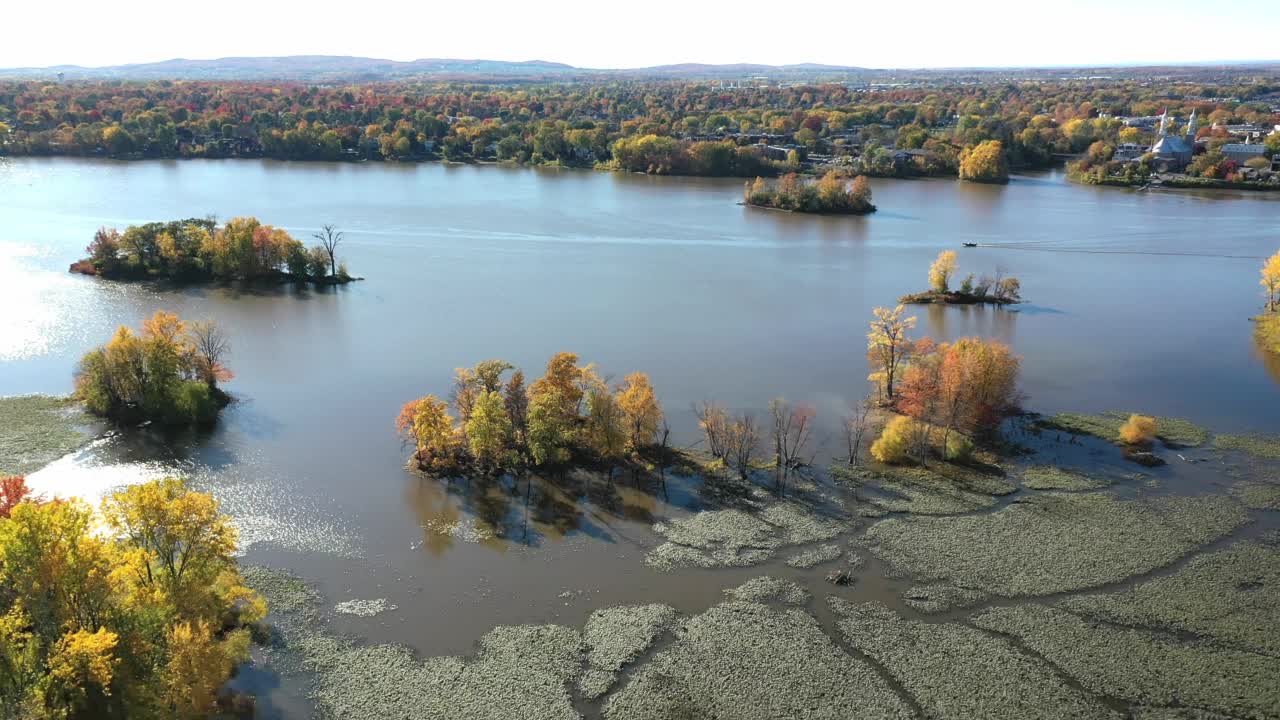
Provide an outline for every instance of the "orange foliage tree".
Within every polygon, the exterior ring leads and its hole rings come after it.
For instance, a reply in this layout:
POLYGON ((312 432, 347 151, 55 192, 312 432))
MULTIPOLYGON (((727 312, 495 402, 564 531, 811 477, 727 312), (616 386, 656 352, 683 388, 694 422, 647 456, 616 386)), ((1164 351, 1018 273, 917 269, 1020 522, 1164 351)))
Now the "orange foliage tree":
POLYGON ((1003 343, 970 336, 949 344, 934 345, 927 339, 916 344, 912 362, 904 373, 896 408, 908 415, 941 428, 944 448, 952 432, 975 438, 987 438, 995 433, 1004 417, 1015 408, 1020 400, 1017 383, 1020 361, 1003 343))

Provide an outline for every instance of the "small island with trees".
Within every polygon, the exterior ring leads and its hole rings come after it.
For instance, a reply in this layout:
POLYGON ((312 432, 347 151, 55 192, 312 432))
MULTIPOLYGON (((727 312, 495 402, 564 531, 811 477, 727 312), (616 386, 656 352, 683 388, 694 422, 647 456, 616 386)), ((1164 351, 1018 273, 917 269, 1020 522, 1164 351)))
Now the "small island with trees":
POLYGON ((942 251, 929 269, 929 290, 904 296, 898 300, 903 304, 984 304, 1005 305, 1021 303, 1020 283, 1017 278, 1004 275, 1002 270, 998 268, 994 277, 983 276, 977 279, 973 274, 966 275, 959 288, 951 289, 950 284, 957 268, 957 257, 955 251, 942 251))
POLYGON ((219 226, 213 218, 193 218, 131 226, 122 233, 113 228, 99 228, 87 249, 88 257, 71 265, 70 272, 124 281, 163 279, 177 282, 270 281, 338 285, 361 279, 352 276, 335 254, 345 235, 330 224, 312 235, 318 242, 309 248, 282 229, 263 224, 255 217, 236 217, 219 226))
POLYGON ((526 388, 524 372, 503 360, 489 360, 457 370, 450 403, 430 394, 405 404, 395 422, 399 433, 414 446, 413 460, 418 469, 438 477, 517 473, 526 468, 563 468, 571 464, 608 467, 610 474, 619 466, 632 462, 645 466, 645 456, 664 450, 670 434, 647 374, 636 372, 612 387, 596 373, 593 365, 579 365, 576 353, 559 352, 548 361, 545 374, 526 388), (457 418, 448 412, 451 404, 457 418))
POLYGON ((794 173, 785 174, 772 186, 762 178, 758 177, 744 186, 744 205, 802 213, 864 215, 875 211, 876 207, 871 202, 871 190, 865 176, 858 176, 849 182, 835 171, 828 171, 819 181, 803 181, 794 173))
POLYGON ((119 327, 110 341, 83 356, 76 374, 74 396, 89 412, 121 424, 149 422, 168 427, 212 424, 221 410, 231 399, 217 384, 232 378, 232 374, 222 363, 230 349, 230 342, 219 326, 211 321, 186 322, 170 312, 158 311, 143 322, 140 335, 124 325, 119 327))

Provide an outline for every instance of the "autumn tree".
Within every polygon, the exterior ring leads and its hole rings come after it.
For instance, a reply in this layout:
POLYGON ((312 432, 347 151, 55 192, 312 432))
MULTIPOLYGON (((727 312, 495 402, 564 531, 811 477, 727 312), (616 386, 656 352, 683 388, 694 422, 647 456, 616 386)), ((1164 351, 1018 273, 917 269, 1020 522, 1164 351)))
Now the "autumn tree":
POLYGON ((935 292, 944 293, 949 292, 949 282, 956 269, 957 263, 956 252, 948 250, 940 252, 936 259, 929 268, 929 285, 935 292))
POLYGON ((584 395, 584 378, 590 368, 578 367, 578 356, 571 352, 558 352, 548 361, 544 375, 535 381, 530 387, 531 400, 540 396, 553 397, 559 405, 556 409, 566 421, 579 415, 584 395))
POLYGON ((0 717, 14 710, 21 717, 147 717, 202 718, 213 712, 217 692, 224 687, 234 668, 248 658, 248 624, 260 621, 267 611, 264 601, 243 584, 234 559, 235 533, 210 496, 189 491, 179 480, 168 479, 133 486, 108 498, 97 513, 79 500, 19 504, 0 524, 0 704, 0 717))
POLYGON ((877 307, 873 309, 874 318, 870 323, 870 331, 867 336, 868 340, 868 358, 872 371, 868 379, 875 383, 886 401, 892 402, 895 396, 895 384, 900 368, 905 365, 911 349, 911 343, 907 332, 915 326, 916 320, 915 316, 903 318, 904 306, 898 305, 892 310, 877 307))
POLYGON ((564 412, 569 401, 565 399, 560 388, 544 386, 538 393, 531 393, 528 416, 527 444, 534 463, 538 465, 559 465, 568 461, 571 457, 569 449, 574 439, 575 429, 573 419, 564 412))
POLYGON ((969 438, 987 438, 994 435, 1003 419, 1018 404, 1017 380, 1020 362, 1004 344, 976 337, 968 337, 949 344, 935 345, 927 338, 916 344, 911 365, 904 374, 897 406, 900 411, 942 431, 938 440, 945 452, 953 432, 969 438))
POLYGON ((523 446, 525 442, 528 422, 529 401, 528 392, 525 386, 523 371, 516 369, 503 389, 504 403, 512 425, 513 440, 519 446, 523 446))
POLYGON ((456 441, 456 436, 453 418, 449 415, 446 403, 431 394, 403 405, 396 422, 397 430, 405 439, 414 442, 415 454, 420 467, 427 469, 438 468, 451 461, 456 441))
POLYGON ((611 463, 623 455, 628 437, 628 422, 622 407, 614 393, 604 382, 596 382, 586 393, 586 401, 585 436, 592 449, 602 458, 611 463))
POLYGON ((0 476, 0 519, 7 518, 16 505, 32 497, 32 492, 26 484, 24 476, 0 476))
POLYGON ((181 480, 168 478, 133 486, 112 495, 103 502, 102 513, 108 527, 118 534, 128 551, 127 565, 134 576, 133 584, 145 603, 157 603, 181 618, 219 619, 223 608, 218 587, 225 573, 234 573, 237 534, 227 517, 219 512, 217 503, 211 495, 189 491, 181 480))
POLYGON ((210 342, 201 349, 201 336, 189 332, 185 323, 171 313, 159 311, 144 321, 142 335, 136 335, 127 327, 120 326, 109 343, 84 355, 77 371, 75 396, 93 413, 127 422, 145 419, 172 425, 211 422, 228 399, 217 387, 217 380, 231 377, 229 371, 216 360, 226 349, 225 338, 207 326, 201 326, 201 332, 214 332, 202 338, 210 342), (210 364, 210 352, 216 359, 210 364))
POLYGON ((503 462, 511 432, 511 425, 502 396, 497 390, 482 390, 476 398, 474 407, 466 424, 466 434, 471 454, 483 467, 493 469, 499 467, 503 462))
POLYGON ((959 177, 963 180, 978 182, 1003 183, 1008 181, 1009 171, 1003 143, 997 140, 987 140, 973 147, 967 148, 961 153, 959 167, 959 177))
POLYGON ((1266 306, 1268 311, 1276 311, 1280 303, 1280 251, 1266 259, 1262 267, 1260 283, 1263 288, 1266 299, 1266 306))
POLYGON ((637 372, 627 375, 617 394, 617 402, 621 410, 625 421, 628 447, 633 451, 652 444, 663 419, 663 413, 647 374, 637 372))

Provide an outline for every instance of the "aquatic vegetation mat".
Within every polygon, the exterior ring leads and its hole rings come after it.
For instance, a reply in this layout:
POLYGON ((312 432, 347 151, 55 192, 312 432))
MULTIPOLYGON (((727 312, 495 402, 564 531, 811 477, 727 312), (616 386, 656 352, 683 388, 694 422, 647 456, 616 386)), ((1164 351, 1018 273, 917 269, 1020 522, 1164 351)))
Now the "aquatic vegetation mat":
MULTIPOLYGON (((1117 442, 1121 427, 1133 413, 1127 412, 1111 411, 1095 415, 1076 413, 1059 413, 1040 421, 1042 426, 1081 435, 1089 435, 1111 442, 1117 442)), ((1156 417, 1156 437, 1169 447, 1199 447, 1207 442, 1208 434, 1205 429, 1186 420, 1178 418, 1156 417)))
POLYGON ((903 595, 905 604, 918 611, 927 614, 935 614, 949 611, 958 608, 967 607, 981 603, 991 596, 986 592, 945 584, 919 585, 909 588, 903 595))
POLYGON ((1054 466, 1032 466, 1023 471, 1022 480, 1024 487, 1041 490, 1085 491, 1105 488, 1112 483, 1104 479, 1094 478, 1077 472, 1054 466))
POLYGON ((869 664, 844 652, 825 635, 811 615, 797 608, 776 608, 751 602, 731 601, 713 607, 679 625, 675 642, 652 657, 604 706, 604 717, 610 720, 674 720, 686 718, 716 718, 720 720, 752 720, 760 718, 805 718, 809 720, 846 720, 850 718, 912 718, 912 711, 869 664))
POLYGON ((1091 622, 1068 612, 1038 605, 994 608, 976 615, 972 621, 979 627, 1012 636, 1078 681, 1085 689, 1143 705, 1189 707, 1243 717, 1273 717, 1280 713, 1280 659, 1199 642, 1182 642, 1167 634, 1091 622))
POLYGON ((583 638, 575 629, 549 625, 497 627, 481 639, 479 653, 473 658, 440 657, 419 661, 405 647, 389 645, 355 646, 328 638, 304 645, 305 660, 316 670, 315 698, 334 716, 344 718, 527 718, 541 720, 575 720, 579 718, 567 686, 579 676, 583 638))
POLYGON ((1225 549, 1195 557, 1171 575, 1156 578, 1120 592, 1072 597, 1058 603, 1061 608, 1114 623, 1190 633, 1231 646, 1280 657, 1280 546, 1247 541, 1236 543, 1225 549))
POLYGON ((634 661, 651 646, 655 639, 673 624, 677 616, 674 609, 664 604, 612 607, 595 611, 588 619, 584 631, 587 653, 587 666, 579 681, 579 692, 587 699, 595 699, 606 693, 617 680, 618 672, 626 665, 634 661))
POLYGON ((1275 481, 1247 481, 1239 484, 1232 489, 1232 494, 1238 498, 1249 508, 1260 510, 1280 510, 1280 480, 1275 481))
POLYGON ((1240 451, 1264 459, 1280 459, 1280 436, 1257 434, 1225 434, 1215 436, 1214 445, 1217 449, 1240 451))
POLYGON ((908 620, 877 603, 855 604, 836 598, 828 599, 833 611, 842 619, 837 624, 847 642, 881 664, 919 704, 928 718, 967 720, 974 718, 1121 718, 1094 697, 1071 687, 1056 675, 1053 668, 1005 640, 981 630, 954 623, 930 623, 908 620))
POLYGON ((811 568, 824 563, 836 560, 844 553, 837 545, 826 544, 805 550, 785 560, 787 565, 798 568, 811 568))
POLYGON ((748 581, 737 587, 725 590, 725 594, 736 600, 760 603, 766 603, 775 602, 794 605, 802 605, 808 602, 810 595, 808 591, 799 585, 791 581, 775 578, 771 576, 762 576, 748 581))
POLYGON ((1248 521, 1246 509, 1227 497, 1168 497, 1151 500, 1121 500, 1109 493, 1044 493, 1022 499, 992 513, 945 517, 915 516, 883 520, 872 526, 862 539, 874 554, 890 564, 895 573, 909 575, 923 583, 944 581, 962 587, 1006 597, 1032 596, 1083 589, 1125 579, 1168 564, 1229 532, 1248 521))
POLYGON ((886 512, 898 512, 926 515, 944 515, 966 513, 993 507, 997 502, 997 497, 1009 494, 1017 490, 1017 486, 1001 477, 950 464, 936 464, 926 467, 902 467, 884 466, 874 470, 866 468, 843 469, 835 476, 844 481, 858 486, 858 499, 886 512))
POLYGON ((375 599, 369 600, 357 599, 341 602, 335 605, 334 609, 336 613, 365 617, 372 617, 381 613, 398 609, 396 605, 390 603, 385 599, 375 599))
POLYGON ((780 548, 829 540, 847 529, 846 524, 836 519, 824 517, 794 501, 784 500, 771 505, 759 512, 734 509, 701 511, 689 517, 655 525, 653 529, 668 541, 653 550, 646 557, 647 564, 660 569, 687 566, 708 568, 749 566, 769 560, 780 548))
POLYGON ((26 475, 85 445, 92 437, 80 428, 93 421, 69 398, 38 395, 0 397, 0 476, 12 474, 26 475))

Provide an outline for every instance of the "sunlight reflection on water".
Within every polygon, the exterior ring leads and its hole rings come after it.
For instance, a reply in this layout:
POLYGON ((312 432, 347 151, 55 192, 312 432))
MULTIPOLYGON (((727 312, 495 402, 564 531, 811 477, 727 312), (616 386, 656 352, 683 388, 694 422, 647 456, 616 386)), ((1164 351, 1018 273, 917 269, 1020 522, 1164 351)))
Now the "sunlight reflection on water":
POLYGON ((354 533, 303 495, 301 489, 266 477, 261 469, 250 462, 220 472, 188 461, 121 461, 118 456, 127 451, 127 441, 123 435, 113 434, 99 439, 27 476, 27 482, 35 493, 49 499, 78 498, 95 506, 111 493, 129 486, 165 477, 183 477, 193 489, 214 494, 223 512, 231 516, 233 524, 239 532, 239 555, 260 544, 301 553, 318 551, 343 557, 359 557, 363 555, 354 533))
POLYGON ((27 476, 27 482, 33 491, 48 498, 78 498, 96 506, 110 492, 132 485, 159 478, 183 474, 182 469, 173 464, 159 461, 133 462, 117 462, 110 458, 114 446, 121 442, 120 436, 112 435, 94 441, 84 448, 68 455, 27 476))

